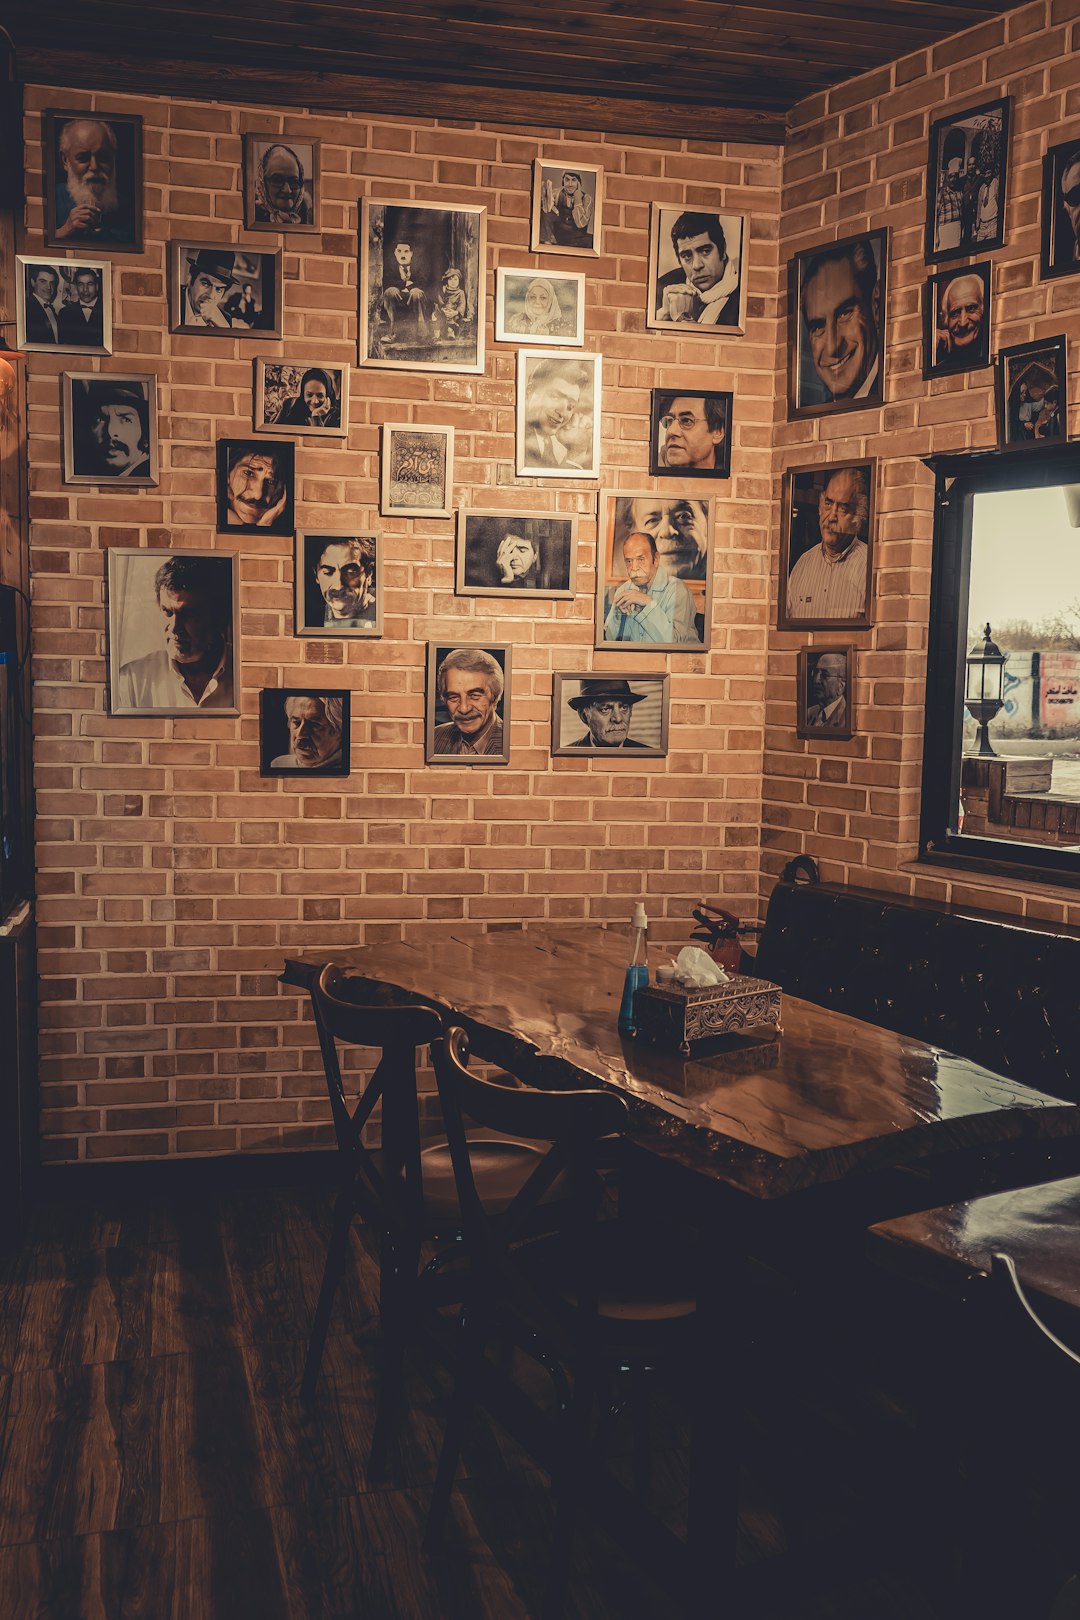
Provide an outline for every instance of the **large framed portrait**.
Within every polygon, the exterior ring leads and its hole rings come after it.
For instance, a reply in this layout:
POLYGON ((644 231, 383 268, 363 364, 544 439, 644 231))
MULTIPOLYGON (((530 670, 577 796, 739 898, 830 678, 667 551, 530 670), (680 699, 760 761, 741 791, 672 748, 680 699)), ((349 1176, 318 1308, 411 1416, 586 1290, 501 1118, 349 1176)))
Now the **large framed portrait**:
POLYGON ((743 215, 653 204, 651 212, 646 326, 669 331, 673 326, 707 335, 741 334, 745 328, 747 218, 743 215))
POLYGON ((926 189, 925 257, 928 262, 992 251, 1004 244, 1011 97, 1007 97, 947 115, 930 126, 926 189))
POLYGON ((1049 279, 1080 273, 1080 139, 1075 138, 1049 148, 1043 160, 1041 212, 1042 247, 1041 260, 1041 279, 1049 279))
POLYGON ((202 335, 282 337, 281 286, 281 250, 255 250, 219 243, 201 242, 185 243, 173 241, 169 245, 170 291, 170 332, 202 335))
POLYGON ((320 197, 320 140, 286 134, 248 132, 243 135, 243 147, 245 227, 250 230, 317 234, 320 197))
POLYGON ((109 485, 119 487, 152 487, 158 484, 158 450, 156 377, 152 374, 74 373, 62 373, 64 440, 64 482, 70 484, 109 485))
POLYGON ((486 208, 477 206, 444 206, 408 201, 377 201, 366 198, 361 203, 359 288, 359 363, 385 368, 480 374, 484 369, 484 320, 486 245, 486 208))
POLYGON ((112 354, 112 265, 104 260, 66 260, 18 256, 16 260, 16 298, 17 342, 27 352, 63 352, 106 355, 112 354))
POLYGON ((1008 450, 1060 445, 1067 437, 1067 338, 1063 335, 1002 348, 997 355, 997 412, 999 449, 1008 450))
POLYGON ((553 677, 552 708, 552 756, 607 759, 630 756, 633 760, 668 755, 669 700, 669 677, 666 673, 636 674, 628 678, 612 674, 556 672, 553 677))
POLYGON ((443 518, 452 516, 455 431, 453 427, 433 424, 384 423, 381 432, 381 464, 380 509, 383 515, 443 518))
POLYGON ((260 355, 255 361, 253 426, 256 432, 295 436, 346 438, 349 426, 350 368, 348 363, 317 358, 290 358, 286 360, 260 355))
POLYGON ((350 771, 350 743, 351 695, 349 691, 321 688, 268 688, 260 692, 260 774, 267 776, 348 776, 350 771))
POLYGON ((113 252, 142 252, 142 119, 137 115, 48 109, 43 113, 43 141, 45 184, 45 245, 77 252, 82 246, 113 252))
POLYGON ((358 533, 298 531, 295 546, 295 623, 297 636, 328 638, 372 638, 382 635, 382 593, 380 537, 377 532, 358 533))
POLYGON ((511 647, 469 644, 429 643, 427 647, 425 758, 428 764, 477 765, 491 766, 509 763, 511 647))
POLYGON ((930 378, 983 368, 991 363, 992 326, 991 261, 987 260, 976 264, 940 271, 928 277, 924 289, 924 378, 930 378))
POLYGON ((268 444, 264 441, 251 439, 237 440, 217 441, 217 528, 222 532, 283 535, 294 533, 294 500, 295 480, 294 445, 290 442, 268 444))
POLYGON ((685 388, 652 389, 651 401, 650 474, 657 477, 706 478, 729 478, 730 462, 733 393, 697 389, 691 384, 685 388))
POLYGON ((591 353, 521 349, 517 354, 516 469, 518 476, 597 478, 599 474, 601 408, 601 355, 591 353))
POLYGON ((784 476, 781 524, 781 549, 777 621, 779 630, 842 627, 856 629, 870 628, 873 567, 876 459, 866 459, 788 468, 784 476))
POLYGON ((789 420, 881 406, 882 402, 885 364, 885 313, 887 305, 887 227, 802 251, 789 262, 789 420))
POLYGON ((457 542, 457 591, 459 595, 508 596, 526 593, 533 597, 571 598, 575 595, 576 517, 537 512, 499 513, 461 509, 458 513, 457 542))
POLYGON ((530 244, 531 250, 555 254, 599 256, 601 252, 604 172, 600 166, 580 164, 572 168, 537 158, 533 166, 533 179, 530 244))
POLYGON ((107 604, 109 667, 109 713, 114 716, 173 715, 238 715, 239 629, 238 559, 235 554, 200 551, 112 547, 107 552, 107 604))
POLYGON ((798 653, 796 733, 798 737, 813 740, 821 739, 850 740, 854 733, 854 672, 855 650, 851 644, 805 647, 798 653))
POLYGON ((595 645, 599 648, 631 648, 642 645, 678 652, 697 652, 709 647, 712 591, 712 503, 694 496, 668 492, 602 493, 600 503, 595 645))
POLYGON ((585 278, 584 273, 547 271, 543 276, 533 271, 499 267, 496 272, 495 339, 501 342, 578 346, 584 344, 585 278))

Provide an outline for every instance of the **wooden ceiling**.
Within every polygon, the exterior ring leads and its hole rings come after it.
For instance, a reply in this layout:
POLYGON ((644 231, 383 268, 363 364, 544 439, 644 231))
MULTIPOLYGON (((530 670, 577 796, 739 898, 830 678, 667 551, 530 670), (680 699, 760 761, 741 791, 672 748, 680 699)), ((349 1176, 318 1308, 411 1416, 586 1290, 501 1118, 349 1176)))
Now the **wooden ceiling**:
POLYGON ((1012 8, 995 0, 780 0, 731 4, 717 0, 499 0, 100 0, 9 0, 4 19, 16 45, 19 76, 25 81, 357 110, 701 139, 783 140, 786 111, 805 97, 1012 8))

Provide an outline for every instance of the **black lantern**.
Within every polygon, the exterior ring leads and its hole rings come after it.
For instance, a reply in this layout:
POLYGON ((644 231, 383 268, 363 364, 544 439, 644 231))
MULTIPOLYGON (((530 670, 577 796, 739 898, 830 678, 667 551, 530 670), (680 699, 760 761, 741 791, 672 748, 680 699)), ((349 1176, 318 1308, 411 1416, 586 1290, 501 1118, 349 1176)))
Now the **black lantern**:
POLYGON ((1003 706, 1004 667, 1008 657, 991 639, 991 627, 986 623, 983 642, 974 646, 966 657, 965 707, 979 727, 976 739, 978 757, 997 757, 989 741, 988 726, 1003 706))

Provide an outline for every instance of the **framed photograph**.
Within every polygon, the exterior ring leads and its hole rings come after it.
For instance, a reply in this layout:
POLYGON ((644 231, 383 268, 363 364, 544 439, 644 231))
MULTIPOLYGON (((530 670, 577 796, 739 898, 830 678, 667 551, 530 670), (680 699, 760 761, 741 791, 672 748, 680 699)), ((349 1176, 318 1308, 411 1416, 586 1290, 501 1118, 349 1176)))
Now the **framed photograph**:
POLYGON ((533 164, 533 180, 530 247, 535 252, 599 256, 601 248, 604 171, 600 166, 579 164, 574 168, 538 159, 533 164))
POLYGON ((253 425, 256 432, 295 436, 346 438, 349 426, 350 365, 345 362, 298 358, 284 360, 268 356, 258 356, 255 361, 255 379, 253 425))
POLYGON ((452 515, 454 464, 454 427, 430 424, 384 423, 381 430, 381 487, 380 510, 385 515, 446 518, 452 515))
POLYGON ((533 597, 568 598, 574 597, 577 518, 538 512, 509 514, 461 509, 458 513, 457 534, 457 591, 458 595, 509 596, 528 591, 533 597))
POLYGON ((871 408, 882 405, 885 362, 885 313, 887 305, 887 228, 799 252, 789 263, 789 419, 806 418, 843 411, 871 408))
POLYGON ((1000 349, 997 359, 997 404, 999 449, 1012 449, 1060 444, 1067 438, 1067 346, 1065 334, 1000 349))
POLYGON ((850 740, 854 731, 853 703, 855 650, 852 645, 803 647, 798 653, 796 733, 799 738, 850 740))
POLYGON ((266 776, 348 776, 350 769, 350 692, 323 688, 263 688, 260 694, 260 774, 266 776))
POLYGON ((509 763, 511 647, 429 643, 427 649, 425 760, 430 764, 477 765, 489 766, 509 763))
POLYGON ((551 272, 541 275, 532 271, 499 267, 496 272, 495 339, 501 342, 580 346, 584 344, 585 276, 581 273, 551 272))
POLYGON ((263 440, 230 440, 217 441, 217 529, 222 532, 283 535, 294 533, 294 493, 295 487, 294 444, 286 442, 269 445, 263 440))
POLYGON ((379 555, 381 540, 376 531, 359 534, 298 531, 295 540, 295 623, 297 636, 328 638, 373 638, 382 635, 382 596, 379 555))
POLYGON ((1041 278, 1045 280, 1080 272, 1080 139, 1075 139, 1050 147, 1043 160, 1041 214, 1042 243, 1041 278))
POLYGON ((703 334, 726 335, 742 334, 745 327, 747 217, 740 214, 683 209, 653 203, 651 211, 646 326, 669 331, 673 325, 703 334))
POLYGON ((926 192, 925 257, 928 262, 992 251, 1004 244, 1011 97, 1007 97, 937 119, 930 126, 926 192))
POLYGON ((666 673, 636 674, 629 678, 608 674, 555 672, 552 680, 552 756, 607 758, 628 752, 635 759, 668 755, 669 700, 669 677, 666 673))
POLYGON ((112 265, 107 261, 43 259, 19 256, 16 260, 16 300, 17 340, 20 348, 29 352, 63 352, 110 355, 112 351, 112 265))
POLYGON ((784 476, 781 524, 781 549, 777 621, 779 629, 842 628, 870 629, 876 476, 875 458, 788 468, 784 476))
POLYGON ((980 263, 938 272, 928 277, 924 289, 924 379, 983 368, 991 363, 992 324, 991 261, 987 260, 980 263))
POLYGON ((687 494, 665 493, 602 493, 600 500, 595 646, 602 648, 652 646, 669 651, 694 652, 709 648, 712 591, 711 502, 687 494))
POLYGON ((691 478, 729 478, 733 393, 697 389, 691 385, 687 388, 652 389, 651 399, 650 472, 652 476, 691 478))
POLYGON ((169 243, 170 291, 170 332, 178 333, 281 337, 281 249, 259 251, 218 243, 173 243, 169 243))
POLYGON ((204 551, 110 547, 107 553, 107 609, 109 664, 109 713, 114 716, 173 715, 238 715, 239 629, 239 588, 237 555, 204 551))
POLYGON ((70 484, 114 485, 122 487, 152 487, 158 484, 158 450, 156 377, 152 374, 64 373, 62 379, 64 438, 64 482, 70 484))
POLYGON ((486 208, 477 206, 450 207, 409 201, 384 202, 366 198, 361 200, 359 287, 359 363, 384 368, 479 374, 484 371, 484 323, 486 248, 486 208))
POLYGON ((317 234, 320 174, 320 140, 270 133, 244 133, 243 140, 245 227, 252 230, 317 234))
POLYGON ((516 471, 519 476, 597 478, 599 474, 601 408, 601 355, 592 353, 520 349, 517 356, 516 471))
POLYGON ((48 109, 43 112, 42 130, 45 180, 45 245, 75 252, 84 246, 118 252, 142 252, 142 118, 136 115, 48 109))

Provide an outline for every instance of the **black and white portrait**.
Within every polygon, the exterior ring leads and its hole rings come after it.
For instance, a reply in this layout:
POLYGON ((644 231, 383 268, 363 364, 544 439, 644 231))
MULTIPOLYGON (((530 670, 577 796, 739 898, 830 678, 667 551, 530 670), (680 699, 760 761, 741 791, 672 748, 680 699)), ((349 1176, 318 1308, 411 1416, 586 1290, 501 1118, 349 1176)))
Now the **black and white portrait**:
POLYGON ((320 141, 286 134, 245 133, 243 140, 245 225, 248 229, 314 233, 318 231, 320 141))
POLYGON ((652 389, 651 404, 650 473, 654 476, 728 478, 730 474, 732 411, 732 392, 697 390, 691 385, 685 389, 652 389))
POLYGON ((108 618, 110 713, 115 716, 150 715, 238 715, 239 625, 238 561, 235 555, 201 551, 112 548, 108 550, 108 618))
POLYGON ((926 190, 925 258, 928 262, 990 251, 1003 245, 1004 235, 1011 98, 1007 97, 937 119, 930 127, 926 190))
POLYGON ((260 692, 260 775, 348 776, 350 768, 350 692, 328 689, 268 688, 260 692))
POLYGON ((65 352, 89 354, 112 354, 112 266, 108 262, 46 259, 17 257, 16 304, 18 344, 29 352, 65 352))
POLYGON ((445 207, 413 202, 385 202, 363 199, 361 210, 360 251, 360 363, 389 368, 482 374, 484 367, 484 328, 486 209, 472 206, 445 207))
POLYGON ((350 367, 348 363, 311 358, 282 360, 260 356, 255 361, 255 379, 253 424, 256 432, 296 436, 347 437, 349 422, 350 367))
POLYGON ((381 437, 381 496, 380 509, 383 514, 422 517, 448 517, 452 515, 454 448, 454 427, 430 424, 383 423, 381 437))
POLYGON ((379 554, 380 539, 376 532, 359 533, 299 531, 296 536, 295 571, 296 595, 296 632, 298 636, 355 638, 380 636, 382 631, 382 600, 379 554))
POLYGON ((496 271, 496 307, 495 336, 497 341, 580 346, 584 343, 585 274, 549 271, 544 274, 500 267, 496 271))
POLYGON ((545 513, 498 513, 460 510, 458 514, 457 558, 457 594, 491 596, 508 596, 526 592, 535 597, 570 597, 574 596, 576 518, 545 513))
POLYGON ((1067 346, 1065 334, 1003 348, 998 352, 997 391, 998 439, 1000 449, 1052 447, 1067 438, 1067 411, 1068 395, 1066 366, 1067 346))
POLYGON ((425 757, 428 764, 481 765, 490 766, 509 763, 511 649, 507 646, 462 645, 429 643, 427 650, 425 757))
POLYGON ((796 732, 799 737, 814 740, 850 740, 854 731, 853 708, 854 649, 852 645, 802 648, 798 655, 796 732))
POLYGON ((244 533, 292 534, 294 530, 294 445, 287 442, 269 444, 258 440, 219 440, 217 444, 217 526, 219 530, 244 533))
POLYGON ((687 495, 664 492, 602 494, 600 504, 600 541, 596 612, 596 647, 613 647, 646 644, 672 651, 698 651, 708 647, 711 612, 711 502, 687 495))
POLYGON ((517 358, 517 420, 516 471, 519 476, 598 478, 599 474, 601 403, 601 355, 520 349, 517 358))
POLYGON ((45 163, 45 241, 48 246, 76 252, 83 246, 118 251, 142 252, 142 118, 130 114, 67 112, 50 109, 43 114, 43 139, 45 163))
POLYGON ((158 484, 158 456, 156 379, 153 374, 63 373, 62 378, 64 429, 64 479, 66 483, 144 487, 158 484))
POLYGON ((170 243, 171 302, 171 332, 200 334, 281 336, 281 250, 259 251, 217 243, 170 243))
POLYGON ((924 376, 929 378, 982 368, 991 364, 991 323, 992 315, 991 282, 992 264, 988 261, 938 272, 927 278, 924 291, 924 376))
POLYGON ((789 381, 789 419, 880 406, 883 400, 887 263, 887 228, 802 251, 790 262, 789 381))
POLYGON ((1080 139, 1073 139, 1049 148, 1043 159, 1041 214, 1042 240, 1041 279, 1049 279, 1080 273, 1080 139))
POLYGON ((785 473, 781 523, 781 548, 778 628, 870 628, 876 461, 868 460, 789 468, 785 473))
POLYGON ((538 159, 534 162, 530 244, 532 251, 598 256, 602 246, 603 168, 591 165, 566 166, 538 159))
POLYGON ((621 757, 640 759, 666 756, 668 749, 669 681, 668 674, 635 674, 629 678, 618 675, 593 673, 579 674, 556 672, 553 677, 552 708, 552 756, 610 759, 621 757))
POLYGON ((742 333, 745 323, 747 219, 744 215, 703 211, 652 204, 646 325, 665 331, 673 326, 715 335, 742 333))

